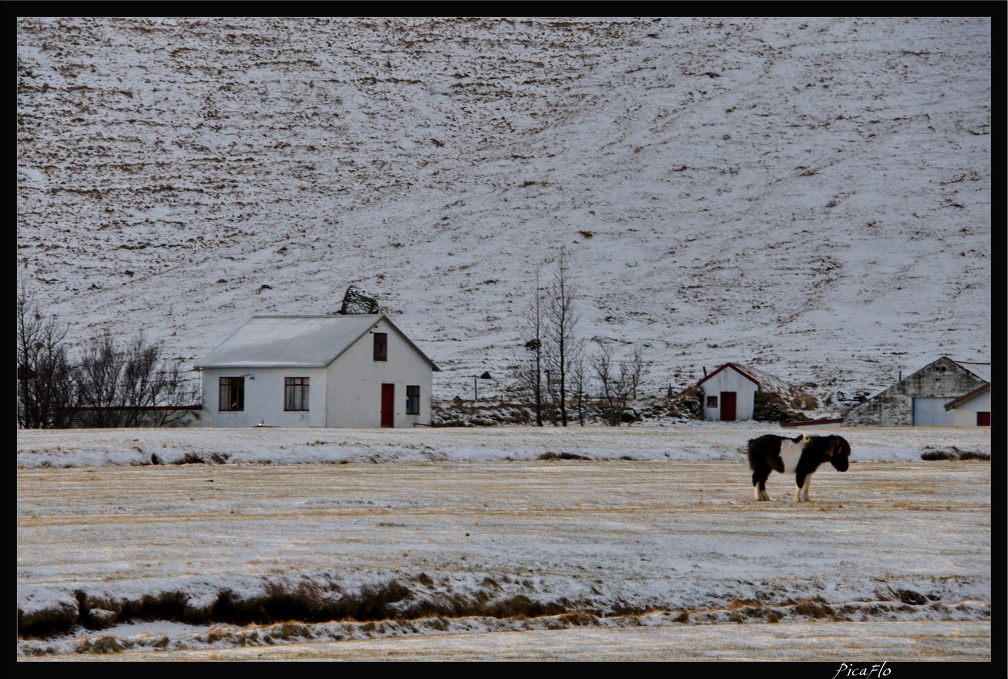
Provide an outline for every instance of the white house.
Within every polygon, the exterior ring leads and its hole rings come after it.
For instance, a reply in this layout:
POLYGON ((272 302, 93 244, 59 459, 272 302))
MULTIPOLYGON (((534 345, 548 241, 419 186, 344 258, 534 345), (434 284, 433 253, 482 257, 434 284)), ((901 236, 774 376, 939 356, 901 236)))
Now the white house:
POLYGON ((755 406, 755 394, 760 385, 759 381, 741 369, 731 363, 726 363, 709 375, 705 376, 698 384, 704 390, 704 419, 710 421, 752 420, 755 406))
POLYGON ((230 427, 263 426, 336 427, 407 427, 431 424, 432 373, 440 369, 383 314, 305 316, 255 315, 195 366, 202 372, 203 410, 202 423, 209 426, 230 427))

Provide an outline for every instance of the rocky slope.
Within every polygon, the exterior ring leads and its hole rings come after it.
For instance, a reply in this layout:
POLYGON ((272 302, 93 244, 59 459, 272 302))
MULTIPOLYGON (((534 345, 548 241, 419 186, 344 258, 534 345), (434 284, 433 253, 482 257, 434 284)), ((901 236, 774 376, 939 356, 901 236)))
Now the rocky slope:
POLYGON ((338 310, 346 287, 355 284, 372 295, 440 366, 435 398, 471 395, 472 377, 488 370, 498 379, 479 388, 491 396, 520 346, 517 328, 537 278, 547 283, 559 248, 567 248, 576 274, 580 334, 587 340, 614 341, 621 352, 643 343, 653 364, 646 387, 655 396, 696 382, 708 368, 730 361, 751 364, 827 398, 837 391, 876 391, 939 356, 989 362, 991 339, 991 19, 987 18, 629 18, 625 19, 69 18, 17 18, 17 280, 71 327, 70 341, 80 346, 107 329, 124 336, 142 330, 190 365, 256 312, 323 313, 338 310))

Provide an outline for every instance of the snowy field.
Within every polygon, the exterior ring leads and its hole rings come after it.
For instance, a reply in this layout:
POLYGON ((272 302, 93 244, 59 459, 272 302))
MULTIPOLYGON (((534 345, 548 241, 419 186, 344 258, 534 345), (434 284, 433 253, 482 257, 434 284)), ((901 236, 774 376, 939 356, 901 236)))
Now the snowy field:
POLYGON ((762 424, 696 424, 671 427, 538 429, 318 430, 314 429, 18 431, 17 660, 713 660, 773 660, 834 662, 983 661, 991 660, 991 469, 985 460, 927 461, 921 454, 943 451, 991 455, 990 429, 808 429, 809 434, 841 433, 853 444, 852 466, 846 474, 824 467, 815 475, 809 504, 791 504, 791 480, 775 474, 768 483, 773 502, 753 502, 748 467, 739 449, 750 437, 782 429, 762 424))

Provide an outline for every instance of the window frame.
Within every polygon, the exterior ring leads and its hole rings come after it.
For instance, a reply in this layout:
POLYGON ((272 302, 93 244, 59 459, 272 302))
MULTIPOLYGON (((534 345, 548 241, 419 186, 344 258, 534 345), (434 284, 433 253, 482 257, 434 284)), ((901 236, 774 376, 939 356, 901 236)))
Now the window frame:
POLYGON ((714 395, 710 395, 706 397, 706 408, 718 408, 718 396, 714 395))
POLYGON ((382 333, 376 332, 372 334, 374 338, 373 345, 373 357, 374 361, 388 362, 388 333, 382 333))
POLYGON ((219 379, 219 399, 218 406, 219 412, 244 412, 244 390, 245 376, 221 376, 219 379))
POLYGON ((285 376, 284 381, 284 412, 309 412, 310 377, 289 376, 285 376))
POLYGON ((406 385, 406 415, 420 415, 420 385, 406 385))

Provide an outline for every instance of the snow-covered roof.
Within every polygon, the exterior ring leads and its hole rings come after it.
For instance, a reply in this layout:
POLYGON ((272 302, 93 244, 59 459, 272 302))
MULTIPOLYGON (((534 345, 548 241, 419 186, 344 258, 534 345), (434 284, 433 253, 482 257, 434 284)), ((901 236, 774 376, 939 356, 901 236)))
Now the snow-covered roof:
POLYGON ((959 366, 982 379, 989 384, 991 380, 991 363, 984 363, 960 361, 955 361, 959 366))
POLYGON ((383 314, 367 315, 319 315, 307 316, 285 315, 255 315, 202 360, 196 363, 197 368, 298 367, 307 368, 328 366, 359 339, 383 320, 393 328, 429 362, 435 371, 439 369, 383 314))

